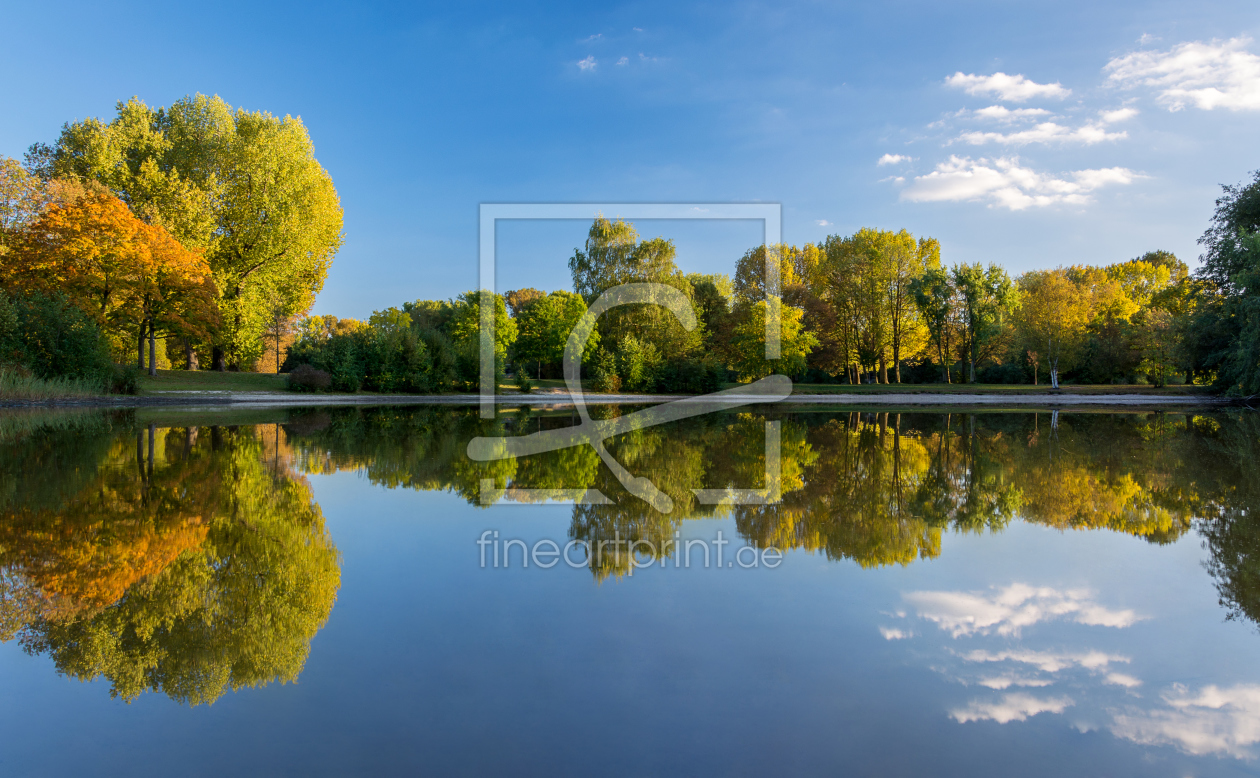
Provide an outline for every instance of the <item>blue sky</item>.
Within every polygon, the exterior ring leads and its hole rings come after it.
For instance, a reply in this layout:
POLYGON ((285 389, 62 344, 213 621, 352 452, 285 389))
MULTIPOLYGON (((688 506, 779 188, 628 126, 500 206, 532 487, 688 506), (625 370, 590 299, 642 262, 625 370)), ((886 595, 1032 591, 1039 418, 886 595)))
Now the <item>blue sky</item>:
MULTIPOLYGON (((303 117, 346 208, 345 238, 315 312, 357 317, 411 299, 449 297, 476 285, 478 202, 767 201, 783 203, 785 240, 797 244, 871 225, 938 237, 946 262, 999 262, 1013 272, 1070 263, 1110 263, 1162 247, 1193 263, 1220 184, 1238 182, 1260 166, 1260 6, 1253 2, 1093 2, 735 3, 329 5, 325 4, 59 5, 55 14, 28 2, 3 5, 7 44, 0 50, 0 154, 18 156, 33 141, 52 141, 64 121, 112 114, 115 101, 136 95, 152 105, 166 105, 188 93, 218 94, 235 106, 303 117)), ((585 224, 566 223, 506 225, 499 232, 499 287, 568 288, 567 258, 584 237, 585 224)), ((755 223, 639 224, 641 233, 674 237, 684 269, 724 273, 761 235, 755 223)))

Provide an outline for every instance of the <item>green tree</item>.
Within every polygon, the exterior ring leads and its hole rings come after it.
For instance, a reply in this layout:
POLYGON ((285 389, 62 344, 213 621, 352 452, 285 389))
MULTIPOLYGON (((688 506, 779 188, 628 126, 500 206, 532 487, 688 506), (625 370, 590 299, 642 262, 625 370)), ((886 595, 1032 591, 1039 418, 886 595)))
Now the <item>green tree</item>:
MULTIPOLYGON (((591 304, 608 289, 628 283, 656 283, 679 290, 694 302, 694 289, 675 263, 675 247, 672 241, 661 238, 640 241, 633 225, 622 221, 611 222, 601 216, 592 223, 584 249, 576 249, 569 262, 576 292, 591 304)), ((700 327, 687 331, 671 311, 649 299, 646 303, 616 307, 601 316, 597 328, 603 343, 620 343, 626 335, 633 335, 639 342, 651 343, 666 360, 686 357, 699 349, 704 337, 700 327)))
POLYGON ((341 244, 343 213, 330 177, 315 159, 309 134, 300 119, 234 109, 221 98, 197 95, 179 100, 168 108, 151 109, 137 98, 119 103, 116 117, 107 124, 95 118, 65 125, 58 142, 52 169, 59 175, 75 175, 100 181, 144 218, 164 226, 185 246, 203 250, 221 297, 223 324, 212 345, 214 367, 247 366, 262 353, 264 329, 273 306, 279 301, 292 311, 307 310, 323 284, 332 259, 341 244))
POLYGON ((480 374, 481 301, 483 294, 490 294, 494 323, 494 348, 496 376, 501 377, 505 370, 507 355, 517 336, 517 324, 508 314, 504 297, 491 292, 469 291, 459 296, 452 304, 452 311, 449 325, 449 336, 455 349, 457 376, 467 389, 477 385, 480 374))
POLYGON ((765 323, 767 312, 767 300, 762 300, 753 304, 743 303, 737 306, 730 355, 731 365, 742 381, 756 380, 772 374, 797 375, 804 371, 808 354, 818 345, 818 339, 803 327, 803 310, 779 303, 780 319, 780 359, 768 360, 765 356, 765 323))
POLYGON ((1230 392, 1251 395, 1260 393, 1260 370, 1256 366, 1260 360, 1260 239, 1260 171, 1249 184, 1223 187, 1223 195, 1217 201, 1212 223, 1199 241, 1205 248, 1201 266, 1195 275, 1195 311, 1187 329, 1187 360, 1194 371, 1215 376, 1217 386, 1230 392))
POLYGON ((909 290, 921 314, 931 342, 936 349, 938 362, 942 371, 942 381, 950 383, 952 358, 951 343, 956 334, 959 315, 958 295, 951 274, 943 268, 935 267, 927 270, 922 275, 911 282, 909 290))
POLYGON ((963 323, 962 332, 962 348, 968 362, 968 382, 976 383, 976 364, 989 346, 1001 335, 1010 315, 1019 305, 1019 291, 1003 269, 991 263, 986 269, 977 263, 954 266, 952 279, 959 295, 963 323))
MULTIPOLYGON (((514 351, 514 361, 518 364, 534 362, 537 369, 537 375, 541 378, 542 365, 555 366, 562 363, 566 346, 570 333, 588 309, 582 296, 560 289, 537 299, 522 308, 514 318, 518 331, 514 351)), ((595 330, 587 342, 583 356, 584 360, 592 356, 599 347, 599 333, 595 330)))

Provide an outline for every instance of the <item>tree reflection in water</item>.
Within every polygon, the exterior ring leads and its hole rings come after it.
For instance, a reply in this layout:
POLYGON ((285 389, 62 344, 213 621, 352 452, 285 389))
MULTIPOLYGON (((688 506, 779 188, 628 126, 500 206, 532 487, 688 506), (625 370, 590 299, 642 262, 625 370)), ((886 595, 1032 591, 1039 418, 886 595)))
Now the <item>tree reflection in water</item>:
MULTIPOLYGON (((339 559, 304 475, 356 470, 386 489, 447 490, 478 506, 487 479, 494 498, 526 495, 513 489, 599 489, 613 504, 573 506, 569 536, 584 541, 648 541, 660 556, 689 518, 731 517, 744 541, 753 546, 808 550, 868 567, 903 565, 940 555, 943 532, 999 532, 1015 519, 1067 530, 1110 530, 1165 544, 1196 528, 1210 553, 1209 570, 1232 617, 1260 621, 1260 485, 1252 476, 1260 442, 1260 424, 1254 414, 1062 414, 1054 427, 1045 412, 964 414, 838 412, 775 407, 753 412, 715 414, 629 433, 609 442, 609 451, 633 473, 650 479, 675 501, 674 512, 662 515, 626 492, 589 447, 485 463, 467 458, 466 443, 477 435, 520 434, 577 423, 571 411, 516 409, 484 422, 473 408, 394 407, 275 411, 275 424, 153 427, 124 414, 0 418, 0 639, 20 638, 29 651, 49 654, 61 672, 80 679, 108 678, 114 693, 128 700, 153 689, 190 704, 213 701, 227 689, 297 679, 315 633, 325 624, 339 588, 339 559), (783 501, 774 505, 718 506, 698 504, 692 490, 763 487, 765 420, 780 421, 783 501)), ((591 569, 597 580, 632 572, 625 553, 604 556, 591 569)))
POLYGON ((275 428, 233 427, 135 428, 125 420, 96 418, 87 423, 6 435, 0 475, 0 565, 3 569, 2 638, 19 637, 28 651, 48 654, 62 673, 83 680, 107 677, 113 694, 129 701, 148 689, 188 704, 211 703, 227 689, 295 680, 306 660, 310 640, 328 618, 340 583, 339 559, 307 483, 279 457, 275 428), (63 488, 37 488, 32 498, 22 496, 25 484, 58 484, 63 488))
MULTIPOLYGON (((476 505, 480 478, 491 478, 502 495, 506 489, 597 489, 612 498, 614 505, 574 505, 570 537, 583 540, 645 540, 662 550, 685 519, 732 515, 745 542, 761 547, 802 548, 869 567, 908 563, 940 554, 941 532, 996 532, 1015 518, 1060 529, 1108 529, 1156 543, 1173 542, 1197 525, 1214 551, 1212 568, 1224 601, 1240 613, 1260 615, 1260 603, 1245 606, 1245 593, 1260 588, 1260 570, 1249 572, 1260 531, 1250 529, 1248 508, 1260 502, 1249 474, 1260 437, 1260 421, 1251 413, 1175 414, 1063 413, 1052 427, 1050 413, 891 413, 803 411, 773 406, 760 413, 715 414, 674 424, 638 430, 610 441, 609 449, 633 474, 649 478, 675 501, 675 511, 662 515, 629 495, 587 447, 483 464, 468 461, 465 443, 475 435, 520 434, 576 423, 571 411, 510 410, 493 423, 480 420, 472 409, 341 408, 293 417, 288 427, 298 466, 308 473, 350 468, 364 472, 374 484, 453 491, 476 505), (763 421, 781 421, 783 500, 776 505, 723 507, 697 504, 691 489, 759 487, 764 479, 763 421)), ((593 571, 599 577, 628 571, 625 556, 617 566, 607 560, 593 571)), ((617 407, 596 407, 602 413, 618 413, 617 407)))

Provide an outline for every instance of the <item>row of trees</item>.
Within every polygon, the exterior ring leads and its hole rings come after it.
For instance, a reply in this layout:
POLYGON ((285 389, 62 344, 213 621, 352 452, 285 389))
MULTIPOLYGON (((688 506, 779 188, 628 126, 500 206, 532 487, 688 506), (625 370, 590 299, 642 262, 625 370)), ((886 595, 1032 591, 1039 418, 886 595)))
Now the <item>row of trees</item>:
MULTIPOLYGON (((685 274, 676 266, 673 242, 659 238, 641 241, 632 224, 600 218, 592 224, 586 243, 570 260, 574 292, 518 289, 496 298, 498 360, 521 376, 560 378, 567 337, 590 303, 612 287, 645 281, 669 287, 696 317, 691 329, 657 300, 612 309, 602 316, 583 356, 587 374, 599 391, 713 391, 728 379, 751 380, 779 371, 802 380, 860 382, 947 381, 1040 382, 1043 364, 1053 385, 1064 372, 1083 380, 1112 381, 1147 373, 1162 383, 1172 376, 1175 354, 1167 350, 1171 313, 1187 275, 1185 265, 1164 251, 1105 268, 1077 267, 1027 273, 1013 280, 999 266, 941 266, 939 242, 907 233, 864 229, 848 237, 833 236, 818 244, 763 246, 750 250, 737 261, 734 276, 685 274), (770 305, 779 312, 781 336, 781 358, 765 360, 765 319, 770 305), (766 289, 767 258, 778 270, 778 288, 766 289)), ((437 365, 448 341, 454 345, 453 367, 439 380, 411 382, 418 389, 471 387, 476 377, 476 292, 450 302, 418 302, 404 306, 409 322, 392 309, 374 314, 369 324, 341 323, 361 333, 358 353, 365 355, 409 327, 437 365), (460 310, 464 328, 458 335, 448 324, 460 310)), ((307 322, 304 335, 290 355, 290 366, 308 362, 336 374, 339 354, 350 353, 343 344, 307 322)), ((391 382, 373 380, 370 364, 390 361, 364 355, 360 375, 379 388, 391 382)))
MULTIPOLYGON (((868 229, 803 246, 777 245, 752 248, 736 262, 734 276, 683 273, 676 264, 674 243, 663 238, 641 239, 632 224, 598 217, 569 261, 574 291, 519 289, 494 298, 499 373, 514 371, 523 387, 533 378, 559 378, 567 337, 590 304, 614 286, 645 282, 665 286, 670 294, 610 310, 600 318, 583 358, 585 374, 599 391, 709 392, 731 379, 746 381, 779 372, 803 381, 861 383, 943 382, 1060 384, 1061 380, 1093 383, 1194 382, 1245 393, 1260 392, 1260 253, 1260 177, 1249 186, 1227 187, 1205 238, 1204 267, 1194 275, 1175 255, 1161 250, 1103 267, 1077 265, 1027 272, 1013 278, 997 264, 943 265, 938 241, 902 232, 868 229), (780 316, 781 358, 765 360, 766 312, 780 316), (691 313, 680 318, 662 305, 668 296, 691 313)), ((311 364, 330 373, 334 386, 421 391, 473 388, 478 370, 477 329, 480 293, 470 292, 453 301, 420 301, 374 314, 369 322, 305 323, 287 365, 311 364)))
POLYGON ((112 121, 92 119, 65 125, 55 145, 34 144, 23 162, 0 158, 0 286, 11 295, 62 295, 96 322, 118 362, 130 351, 142 367, 146 342, 151 370, 156 365, 158 340, 181 344, 183 365, 193 370, 208 362, 218 369, 250 369, 263 354, 268 326, 308 311, 341 242, 342 212, 330 177, 314 158, 310 137, 299 119, 234 109, 218 97, 195 95, 165 108, 150 108, 137 98, 121 103, 112 121))

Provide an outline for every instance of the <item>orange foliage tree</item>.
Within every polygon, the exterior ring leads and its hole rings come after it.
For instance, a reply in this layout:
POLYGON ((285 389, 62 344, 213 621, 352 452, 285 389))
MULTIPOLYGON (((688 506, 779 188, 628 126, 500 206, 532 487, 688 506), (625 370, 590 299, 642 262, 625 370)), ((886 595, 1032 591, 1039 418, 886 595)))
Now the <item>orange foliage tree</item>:
POLYGON ((87 191, 67 203, 51 203, 27 229, 27 234, 19 249, 4 258, 4 270, 12 285, 23 290, 62 292, 98 321, 106 332, 117 337, 132 335, 138 347, 138 363, 143 366, 143 346, 147 336, 150 348, 150 371, 154 370, 154 340, 159 335, 205 338, 218 321, 217 294, 208 265, 199 253, 187 250, 161 226, 147 224, 135 216, 122 201, 104 191, 87 191))

